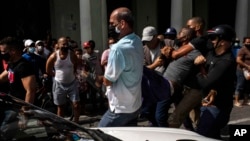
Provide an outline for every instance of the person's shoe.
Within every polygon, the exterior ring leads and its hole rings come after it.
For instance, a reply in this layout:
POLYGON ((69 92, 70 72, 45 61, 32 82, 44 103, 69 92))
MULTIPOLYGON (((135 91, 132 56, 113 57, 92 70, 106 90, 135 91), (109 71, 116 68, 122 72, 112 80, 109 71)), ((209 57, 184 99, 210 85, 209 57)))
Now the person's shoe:
POLYGON ((237 107, 242 107, 242 104, 238 102, 237 102, 233 105, 237 107))

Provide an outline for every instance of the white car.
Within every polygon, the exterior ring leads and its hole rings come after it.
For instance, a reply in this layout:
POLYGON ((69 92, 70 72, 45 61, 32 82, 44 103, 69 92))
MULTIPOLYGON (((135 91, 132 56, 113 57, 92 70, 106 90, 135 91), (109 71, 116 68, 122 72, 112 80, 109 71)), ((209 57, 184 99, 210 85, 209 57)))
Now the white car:
POLYGON ((213 139, 207 138, 193 132, 181 129, 165 128, 141 127, 123 127, 101 128, 86 128, 80 125, 58 116, 41 108, 25 102, 12 96, 6 94, 0 93, 0 139, 2 141, 9 141, 13 140, 18 141, 22 140, 29 141, 95 141, 216 141, 213 139), (25 106, 27 111, 22 111, 21 108, 25 106))
POLYGON ((172 128, 144 127, 110 127, 106 128, 98 128, 101 130, 105 133, 120 139, 124 141, 217 141, 214 139, 208 138, 200 135, 194 132, 183 129, 172 128))

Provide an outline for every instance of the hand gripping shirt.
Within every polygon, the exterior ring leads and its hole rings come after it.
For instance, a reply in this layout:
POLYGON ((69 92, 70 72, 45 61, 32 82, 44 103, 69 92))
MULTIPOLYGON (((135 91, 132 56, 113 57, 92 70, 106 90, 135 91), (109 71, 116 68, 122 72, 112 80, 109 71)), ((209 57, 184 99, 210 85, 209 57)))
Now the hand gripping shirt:
POLYGON ((112 82, 111 87, 107 90, 106 94, 109 100, 110 110, 116 113, 130 113, 134 112, 140 108, 142 102, 141 89, 141 83, 143 71, 143 46, 140 38, 136 34, 132 33, 120 39, 115 45, 114 43, 112 47, 109 55, 107 67, 104 76, 107 79, 112 82))

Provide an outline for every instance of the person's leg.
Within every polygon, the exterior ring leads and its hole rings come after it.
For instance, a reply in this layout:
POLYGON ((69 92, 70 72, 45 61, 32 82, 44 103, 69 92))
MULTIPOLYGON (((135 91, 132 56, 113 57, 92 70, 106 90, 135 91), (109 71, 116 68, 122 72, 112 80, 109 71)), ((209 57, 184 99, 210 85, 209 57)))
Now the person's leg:
POLYGON ((237 78, 235 92, 235 97, 234 95, 235 100, 234 105, 238 107, 241 107, 240 98, 242 92, 243 92, 245 85, 244 87, 245 81, 244 75, 242 71, 242 70, 237 69, 236 74, 237 78))
POLYGON ((102 117, 101 121, 99 123, 98 127, 117 127, 121 126, 119 127, 126 126, 137 126, 137 120, 136 120, 138 117, 140 110, 139 108, 138 110, 132 113, 115 113, 109 110, 107 110, 105 114, 102 117))
POLYGON ((219 113, 219 110, 215 107, 203 107, 205 106, 201 107, 201 111, 200 120, 197 126, 197 128, 196 132, 202 135, 207 136, 210 134, 212 128, 219 113))
POLYGON ((72 103, 72 107, 74 116, 74 120, 73 121, 77 123, 79 123, 80 111, 80 101, 79 90, 77 85, 78 85, 77 81, 75 79, 75 81, 71 83, 68 87, 68 94, 70 99, 72 103))
POLYGON ((64 109, 65 105, 58 105, 57 108, 57 115, 63 117, 64 117, 64 109))
POLYGON ((150 104, 144 105, 141 107, 141 117, 145 117, 150 123, 150 126, 155 127, 159 126, 158 125, 155 118, 155 113, 156 105, 155 103, 153 104, 154 103, 150 104))
POLYGON ((193 124, 193 122, 189 116, 187 117, 186 117, 183 123, 183 126, 184 124, 185 129, 192 131, 194 131, 194 128, 192 122, 193 124))
POLYGON ((220 134, 220 130, 225 126, 226 126, 230 118, 231 108, 223 109, 224 110, 220 110, 216 107, 214 106, 210 106, 208 107, 201 107, 201 111, 200 120, 197 126, 197 130, 196 132, 204 136, 217 139, 221 139, 220 134))
POLYGON ((169 127, 179 128, 182 124, 187 116, 189 116, 190 111, 196 107, 196 106, 200 105, 202 97, 202 93, 201 90, 195 89, 189 89, 191 88, 184 90, 184 95, 182 99, 175 109, 173 113, 170 116, 168 120, 169 124, 169 127))
POLYGON ((79 101, 74 102, 72 103, 74 116, 74 120, 73 121, 77 123, 79 123, 80 111, 81 107, 80 106, 79 101))
POLYGON ((60 82, 54 81, 53 84, 53 96, 54 104, 57 105, 57 115, 63 117, 64 117, 64 106, 66 102, 66 96, 65 92, 66 93, 64 89, 63 88, 62 84, 58 83, 60 82))
POLYGON ((158 102, 157 102, 155 114, 155 118, 158 125, 158 127, 168 127, 167 119, 168 117, 168 111, 171 104, 170 98, 169 100, 165 100, 158 102))
POLYGON ((250 81, 248 80, 246 80, 245 83, 244 92, 243 90, 244 95, 244 99, 242 105, 250 105, 249 99, 250 89, 250 81))

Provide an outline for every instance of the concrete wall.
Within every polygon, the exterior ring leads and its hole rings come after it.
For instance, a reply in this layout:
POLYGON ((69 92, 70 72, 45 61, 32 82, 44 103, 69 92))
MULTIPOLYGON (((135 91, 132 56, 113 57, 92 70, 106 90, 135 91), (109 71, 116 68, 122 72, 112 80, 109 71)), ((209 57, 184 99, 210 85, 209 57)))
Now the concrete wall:
MULTIPOLYGON (((69 36, 80 44, 85 41, 92 39, 96 41, 96 49, 103 51, 107 46, 107 32, 108 26, 107 11, 106 0, 50 0, 51 22, 51 30, 53 38, 58 38, 61 36, 69 36)), ((195 16, 201 16, 207 19, 208 13, 208 0, 171 0, 171 26, 175 27, 177 31, 186 24, 186 22, 190 17, 195 16)), ((158 16, 157 1, 147 0, 132 0, 132 10, 135 17, 135 33, 140 36, 144 27, 150 25, 157 27, 158 16)), ((241 39, 249 34, 250 30, 248 23, 250 23, 249 12, 248 8, 250 4, 247 0, 237 1, 236 27, 236 31, 239 38, 241 39)))
POLYGON ((96 49, 101 51, 105 49, 107 45, 107 29, 106 6, 106 0, 70 0, 50 0, 51 12, 51 20, 52 36, 56 38, 63 36, 68 36, 72 39, 78 42, 80 47, 83 42, 90 40, 94 40, 96 43, 96 49))
POLYGON ((135 18, 137 25, 136 23, 136 28, 135 32, 140 36, 142 35, 142 32, 143 28, 149 25, 153 26, 157 28, 157 10, 157 1, 147 0, 136 0, 136 4, 135 11, 136 9, 135 18))
POLYGON ((79 13, 80 15, 79 8, 79 0, 52 0, 50 1, 51 19, 51 27, 52 37, 56 38, 56 39, 62 36, 68 36, 72 39, 78 42, 80 41, 80 22, 79 13))

